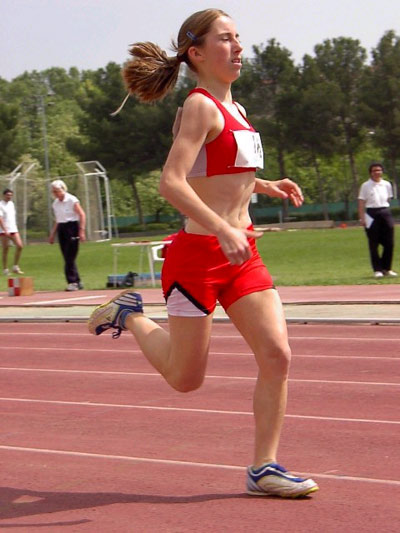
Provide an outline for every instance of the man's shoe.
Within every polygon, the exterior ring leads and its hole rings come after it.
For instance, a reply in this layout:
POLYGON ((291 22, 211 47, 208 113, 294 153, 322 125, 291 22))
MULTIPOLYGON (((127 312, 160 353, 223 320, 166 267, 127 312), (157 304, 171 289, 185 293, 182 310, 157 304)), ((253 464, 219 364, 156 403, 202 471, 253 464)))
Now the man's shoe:
POLYGON ((393 271, 394 270, 390 270, 386 271, 383 271, 383 273, 385 276, 392 277, 396 277, 398 276, 397 272, 393 271))
POLYGON ((122 330, 126 330, 125 323, 127 316, 133 313, 143 313, 143 307, 142 298, 140 294, 134 292, 130 289, 124 291, 109 301, 97 307, 92 313, 89 319, 88 324, 89 332, 95 335, 99 335, 110 328, 118 330, 112 334, 113 338, 118 338, 122 330))
POLYGON ((375 271, 374 274, 374 278, 383 278, 383 273, 380 271, 375 271))
POLYGON ((20 274, 24 274, 24 273, 20 268, 18 265, 14 265, 12 268, 12 272, 15 273, 20 274))
POLYGON ((247 494, 258 496, 276 496, 286 498, 295 498, 304 497, 313 492, 319 489, 318 485, 311 479, 304 479, 291 474, 283 467, 276 463, 268 463, 259 468, 254 470, 251 466, 247 468, 247 494))
POLYGON ((7 276, 10 274, 8 273, 10 273, 8 268, 4 268, 6 269, 3 269, 3 274, 7 276))
POLYGON ((65 291, 72 292, 70 291, 75 291, 79 290, 78 283, 69 283, 66 288, 65 291))

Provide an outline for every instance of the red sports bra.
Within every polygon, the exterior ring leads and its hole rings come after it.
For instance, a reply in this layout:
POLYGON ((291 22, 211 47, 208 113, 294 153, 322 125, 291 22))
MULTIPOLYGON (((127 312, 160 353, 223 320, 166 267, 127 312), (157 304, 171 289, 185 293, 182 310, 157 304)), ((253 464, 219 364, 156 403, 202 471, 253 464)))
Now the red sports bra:
POLYGON ((241 113, 243 117, 249 126, 248 128, 234 118, 222 104, 206 90, 201 88, 197 88, 190 91, 189 95, 197 92, 202 94, 212 100, 221 112, 224 118, 224 127, 220 134, 213 140, 207 143, 204 143, 192 168, 187 177, 215 176, 216 175, 241 173, 251 171, 256 171, 257 168, 263 168, 263 151, 260 136, 254 129, 245 116, 241 113))

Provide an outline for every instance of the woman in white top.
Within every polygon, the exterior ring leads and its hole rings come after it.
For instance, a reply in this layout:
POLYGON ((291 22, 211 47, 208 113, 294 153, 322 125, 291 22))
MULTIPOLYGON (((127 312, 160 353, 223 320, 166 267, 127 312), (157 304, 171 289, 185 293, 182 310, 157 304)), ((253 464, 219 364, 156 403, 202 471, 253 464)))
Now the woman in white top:
POLYGON ((370 179, 362 184, 358 195, 359 216, 360 222, 365 228, 368 239, 371 264, 373 269, 375 278, 382 278, 383 276, 396 277, 398 274, 391 269, 394 245, 394 223, 391 212, 389 200, 393 197, 392 187, 391 183, 386 180, 382 179, 383 171, 383 167, 381 163, 372 163, 369 167, 370 179), (382 245, 383 250, 380 256, 378 246, 382 245))
POLYGON ((15 248, 14 264, 12 268, 12 273, 23 274, 23 273, 18 264, 22 252, 23 246, 21 238, 17 227, 15 206, 12 200, 13 196, 13 191, 7 188, 3 192, 3 200, 0 201, 0 234, 2 242, 3 252, 2 256, 3 264, 3 273, 7 276, 10 272, 8 266, 8 260, 9 240, 13 241, 15 248))
POLYGON ((79 241, 85 241, 85 231, 86 217, 77 197, 67 192, 67 185, 61 180, 56 180, 51 183, 51 189, 55 199, 52 206, 55 218, 55 222, 50 234, 49 239, 50 244, 54 243, 55 234, 57 233, 60 246, 65 262, 65 276, 68 284, 66 290, 69 291, 75 291, 83 288, 76 263, 76 259, 79 249, 79 241))

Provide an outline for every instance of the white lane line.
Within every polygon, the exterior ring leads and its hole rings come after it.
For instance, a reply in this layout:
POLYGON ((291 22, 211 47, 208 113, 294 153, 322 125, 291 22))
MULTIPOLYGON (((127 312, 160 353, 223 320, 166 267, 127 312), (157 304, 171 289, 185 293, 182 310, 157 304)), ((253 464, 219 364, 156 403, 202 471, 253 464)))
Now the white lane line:
MULTIPOLYGON (((161 464, 168 465, 218 469, 224 470, 245 471, 245 466, 207 463, 164 459, 159 459, 142 457, 119 455, 85 452, 81 452, 69 450, 58 450, 50 449, 0 445, 0 449, 10 451, 47 454, 87 458, 113 460, 125 461, 139 463, 161 464)), ((400 480, 384 479, 380 479, 364 477, 318 473, 308 473, 305 475, 317 478, 344 481, 352 481, 368 483, 373 483, 389 485, 400 486, 400 480)), ((297 475, 303 475, 298 472, 292 472, 297 475)))
MULTIPOLYGON (((185 412, 205 414, 232 415, 236 415, 253 416, 253 412, 247 411, 232 411, 211 409, 189 408, 158 406, 153 406, 126 404, 115 404, 96 402, 83 402, 55 400, 45 400, 25 398, 0 398, 0 401, 9 402, 32 403, 69 406, 96 407, 106 408, 151 410, 160 411, 185 412)), ((286 414, 285 417, 289 418, 311 420, 337 421, 342 422, 379 424, 400 425, 400 421, 366 419, 356 418, 335 417, 306 415, 294 415, 286 414)))
MULTIPOLYGON (((117 375, 143 377, 160 377, 159 373, 153 372, 136 372, 114 371, 85 370, 67 369, 51 369, 35 368, 13 367, 0 367, 0 370, 22 372, 57 373, 91 374, 98 375, 117 375)), ((389 386, 400 387, 400 383, 384 382, 360 381, 332 380, 310 379, 303 379, 289 378, 289 382, 309 383, 330 384, 359 385, 389 386)), ((236 380, 239 381, 255 381, 258 377, 248 376, 214 375, 206 374, 206 379, 236 380)))
MULTIPOLYGON (((25 351, 30 350, 44 351, 81 352, 108 353, 113 354, 117 353, 136 354, 142 354, 141 350, 125 348, 127 349, 112 349, 92 348, 80 347, 82 348, 48 347, 14 346, 5 346, 0 346, 0 351, 20 350, 25 351)), ((400 360, 400 357, 392 356, 388 357, 384 356, 361 356, 345 355, 347 356, 339 355, 316 355, 296 354, 292 354, 292 358, 311 358, 334 359, 346 360, 347 359, 355 359, 366 360, 370 359, 374 360, 391 361, 395 361, 400 360)), ((252 352, 222 352, 210 351, 209 354, 211 356, 215 355, 242 356, 253 356, 252 352)))
POLYGON ((373 341, 380 342, 385 341, 394 342, 398 342, 400 337, 400 333, 398 338, 387 338, 383 335, 382 337, 351 337, 319 336, 295 336, 289 335, 290 340, 329 340, 350 341, 348 340, 355 341, 373 341))
MULTIPOLYGON (((17 350, 28 351, 36 350, 37 351, 46 351, 79 352, 95 352, 93 353, 99 352, 120 353, 125 353, 129 354, 142 353, 142 350, 128 349, 112 349, 92 348, 82 347, 78 348, 64 347, 52 347, 12 346, 0 346, 0 352, 3 351, 17 350)), ((248 354, 241 354, 244 355, 250 355, 248 354)))
MULTIPOLYGON (((381 343, 382 341, 387 342, 399 342, 399 338, 387 338, 384 336, 378 338, 376 337, 339 337, 331 336, 333 337, 311 336, 289 336, 289 340, 301 340, 301 339, 309 341, 317 340, 336 341, 368 341, 366 342, 375 341, 381 343)), ((38 335, 41 336, 55 336, 59 337, 63 336, 74 336, 78 337, 82 336, 87 337, 93 337, 89 332, 82 333, 66 332, 65 333, 59 332, 50 332, 46 331, 34 332, 29 332, 19 331, 18 334, 21 337, 25 335, 30 336, 38 335)), ((224 335, 212 334, 212 339, 241 339, 244 343, 243 337, 239 335, 224 335)), ((0 336, 10 336, 10 330, 0 332, 0 336)), ((51 324, 46 324, 46 327, 51 327, 51 324)))
POLYGON ((400 360, 400 357, 394 356, 389 357, 383 356, 358 356, 348 355, 344 356, 340 355, 316 355, 296 354, 292 354, 292 359, 293 357, 302 358, 317 358, 340 359, 357 359, 364 360, 368 359, 388 361, 393 361, 400 360))
MULTIPOLYGON (((347 337, 325 336, 295 336, 289 334, 289 340, 304 340, 308 341, 317 340, 337 341, 337 340, 346 342, 349 341, 373 341, 380 342, 384 341, 395 342, 399 342, 400 335, 399 333, 399 338, 386 338, 383 333, 381 337, 347 337)), ((241 339, 243 340, 243 337, 239 335, 223 335, 213 334, 211 338, 241 339)))
MULTIPOLYGON (((66 331, 65 333, 59 332, 49 332, 45 331, 37 332, 30 332, 18 331, 19 338, 26 336, 57 337, 60 339, 63 337, 87 337, 91 336, 89 332, 85 333, 78 333, 70 332, 66 331)), ((9 331, 4 331, 0 332, 0 336, 6 336, 10 337, 10 330, 8 330, 8 324, 6 329, 9 331)), ((46 324, 47 328, 50 325, 46 324)))
POLYGON ((92 296, 87 296, 75 297, 53 300, 42 301, 38 301, 26 303, 23 304, 23 306, 33 306, 41 305, 54 304, 68 302, 73 302, 93 299, 104 298, 107 296, 105 295, 96 295, 92 296))

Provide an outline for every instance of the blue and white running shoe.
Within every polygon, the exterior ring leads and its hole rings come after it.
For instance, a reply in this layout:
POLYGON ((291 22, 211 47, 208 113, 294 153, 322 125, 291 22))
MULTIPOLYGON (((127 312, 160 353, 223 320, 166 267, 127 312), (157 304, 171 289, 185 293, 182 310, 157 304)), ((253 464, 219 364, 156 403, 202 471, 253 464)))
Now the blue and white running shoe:
POLYGON ((143 307, 142 298, 140 294, 134 292, 130 289, 124 291, 109 301, 95 308, 88 321, 88 326, 89 332, 95 335, 99 335, 110 328, 118 330, 113 333, 113 338, 118 338, 123 330, 126 330, 125 323, 126 317, 132 313, 143 313, 143 307))
POLYGON ((247 494, 259 496, 277 496, 285 498, 294 498, 303 497, 319 489, 318 485, 311 479, 306 479, 295 476, 291 474, 283 467, 276 463, 268 463, 259 468, 255 469, 248 467, 247 472, 247 494))

